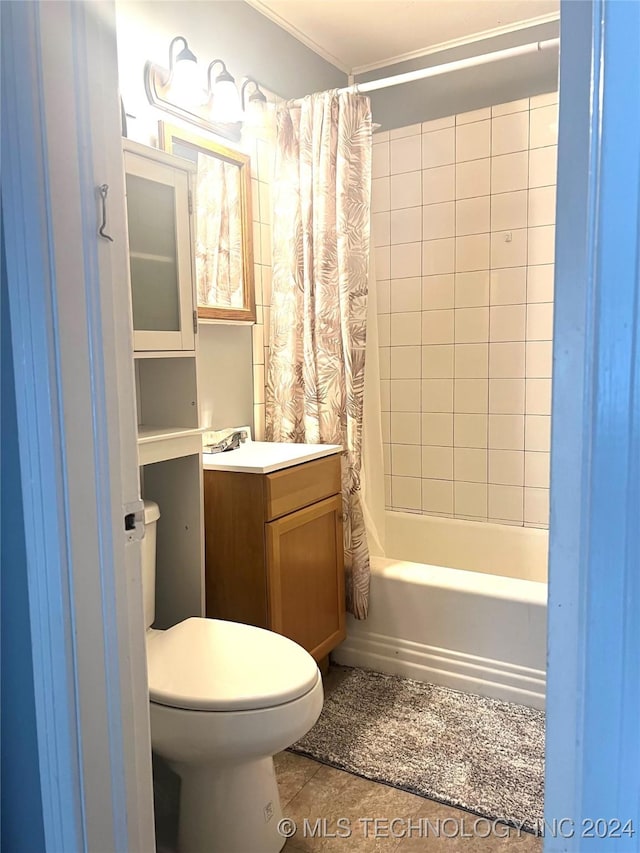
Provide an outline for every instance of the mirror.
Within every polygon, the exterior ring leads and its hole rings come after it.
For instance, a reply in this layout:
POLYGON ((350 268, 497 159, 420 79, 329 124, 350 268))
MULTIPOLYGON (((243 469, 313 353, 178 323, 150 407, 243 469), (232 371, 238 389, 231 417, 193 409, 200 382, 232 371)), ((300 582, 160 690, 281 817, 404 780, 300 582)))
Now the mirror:
POLYGON ((195 270, 198 317, 205 319, 241 320, 256 322, 253 268, 250 165, 248 156, 190 131, 161 121, 159 125, 160 146, 166 151, 191 161, 197 168, 193 179, 195 234, 195 270))

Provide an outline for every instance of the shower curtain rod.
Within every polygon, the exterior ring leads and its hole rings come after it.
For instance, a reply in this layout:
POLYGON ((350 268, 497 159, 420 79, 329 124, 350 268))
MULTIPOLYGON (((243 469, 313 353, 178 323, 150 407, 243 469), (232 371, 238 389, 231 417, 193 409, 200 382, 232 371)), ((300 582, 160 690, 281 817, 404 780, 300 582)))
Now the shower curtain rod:
POLYGON ((339 89, 339 93, 353 92, 364 93, 431 77, 455 71, 487 64, 496 61, 545 51, 559 46, 559 38, 553 38, 488 53, 400 74, 359 84, 355 84, 339 89))

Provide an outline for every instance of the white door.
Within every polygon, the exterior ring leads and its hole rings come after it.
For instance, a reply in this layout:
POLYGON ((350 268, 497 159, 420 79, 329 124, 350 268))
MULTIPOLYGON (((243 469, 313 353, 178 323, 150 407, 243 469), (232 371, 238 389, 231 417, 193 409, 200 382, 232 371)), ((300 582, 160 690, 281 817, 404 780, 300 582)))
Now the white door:
POLYGON ((138 530, 126 531, 125 518, 140 512, 137 457, 123 167, 119 122, 114 3, 61 1, 54 3, 2 3, 2 191, 3 231, 16 392, 16 409, 26 554, 25 565, 13 567, 27 576, 33 667, 33 701, 37 734, 40 791, 25 791, 35 811, 41 800, 46 851, 151 851, 155 849, 148 702, 138 530), (104 224, 98 187, 108 185, 104 224))

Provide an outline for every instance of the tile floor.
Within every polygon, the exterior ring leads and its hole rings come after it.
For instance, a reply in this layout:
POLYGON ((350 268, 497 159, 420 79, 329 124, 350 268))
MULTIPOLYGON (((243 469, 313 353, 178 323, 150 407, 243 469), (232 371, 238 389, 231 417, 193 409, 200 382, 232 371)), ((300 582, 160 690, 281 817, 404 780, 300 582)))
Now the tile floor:
POLYGON ((284 847, 286 853, 309 853, 313 851, 351 853, 370 851, 377 853, 472 853, 489 853, 506 850, 516 853, 541 853, 542 839, 499 825, 494 833, 487 822, 467 812, 437 803, 385 785, 369 781, 290 752, 282 752, 275 757, 276 774, 278 779, 283 815, 295 823, 297 830, 284 847))

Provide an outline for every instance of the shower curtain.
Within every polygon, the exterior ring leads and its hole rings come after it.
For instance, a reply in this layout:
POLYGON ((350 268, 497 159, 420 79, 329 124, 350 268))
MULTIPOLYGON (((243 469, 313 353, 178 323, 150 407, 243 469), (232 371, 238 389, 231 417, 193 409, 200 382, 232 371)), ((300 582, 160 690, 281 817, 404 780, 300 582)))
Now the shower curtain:
POLYGON ((371 162, 371 119, 369 98, 359 95, 332 91, 311 95, 297 102, 281 104, 277 112, 277 144, 274 186, 273 262, 270 345, 266 395, 266 439, 276 441, 342 444, 342 481, 347 609, 358 618, 367 618, 369 585, 369 556, 361 496, 361 474, 363 407, 370 224, 371 162))
POLYGON ((366 362, 363 413, 363 429, 361 477, 364 514, 370 553, 380 557, 386 555, 385 506, 385 491, 383 447, 382 414, 379 352, 377 286, 374 259, 376 253, 370 252, 367 319, 366 362))
POLYGON ((198 304, 234 307, 241 307, 244 299, 242 264, 241 201, 237 166, 198 152, 196 186, 196 221, 195 260, 198 304))

